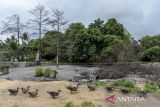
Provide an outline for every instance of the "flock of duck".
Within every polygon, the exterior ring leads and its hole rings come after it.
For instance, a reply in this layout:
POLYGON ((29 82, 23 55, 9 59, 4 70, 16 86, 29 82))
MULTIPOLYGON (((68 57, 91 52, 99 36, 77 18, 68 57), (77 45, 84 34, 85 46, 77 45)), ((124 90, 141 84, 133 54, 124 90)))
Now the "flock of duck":
MULTIPOLYGON (((37 96, 38 95, 38 91, 40 90, 37 89, 33 91, 30 90, 30 88, 32 87, 28 86, 25 88, 24 87, 22 88, 17 87, 16 89, 8 89, 8 90, 10 94, 10 95, 15 96, 16 96, 19 91, 20 88, 22 92, 24 94, 28 94, 30 98, 31 96, 32 98, 37 96)), ((77 92, 79 87, 79 85, 80 85, 82 84, 78 83, 77 86, 67 86, 66 89, 68 89, 71 93, 72 94, 77 92)), ((47 91, 47 92, 53 99, 57 97, 58 95, 59 97, 60 92, 61 92, 63 91, 59 89, 58 91, 47 91)), ((87 86, 90 92, 91 91, 96 91, 96 86, 90 85, 91 86, 87 86)), ((105 87, 105 89, 109 92, 107 93, 111 93, 115 90, 114 89, 113 87, 105 87)), ((125 94, 127 94, 131 92, 131 90, 129 89, 121 89, 121 92, 125 94)))

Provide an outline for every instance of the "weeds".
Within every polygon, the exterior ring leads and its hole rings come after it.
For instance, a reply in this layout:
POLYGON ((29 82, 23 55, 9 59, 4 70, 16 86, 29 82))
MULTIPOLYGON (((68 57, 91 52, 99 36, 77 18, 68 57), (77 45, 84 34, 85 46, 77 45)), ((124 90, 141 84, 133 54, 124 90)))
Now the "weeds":
POLYGON ((81 105, 81 107, 95 107, 95 105, 91 102, 83 102, 81 105))
POLYGON ((116 81, 111 84, 113 87, 117 87, 121 88, 125 87, 123 88, 135 88, 135 83, 131 82, 133 81, 129 81, 119 80, 121 81, 116 81))

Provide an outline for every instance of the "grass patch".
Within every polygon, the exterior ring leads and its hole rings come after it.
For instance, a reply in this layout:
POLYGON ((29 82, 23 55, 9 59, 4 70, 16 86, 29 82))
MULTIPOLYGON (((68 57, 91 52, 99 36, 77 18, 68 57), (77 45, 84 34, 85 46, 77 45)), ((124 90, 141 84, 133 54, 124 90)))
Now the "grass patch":
POLYGON ((97 107, 91 102, 83 102, 81 105, 81 107, 97 107))
POLYGON ((18 104, 15 103, 12 107, 18 107, 18 104))
POLYGON ((71 102, 69 102, 65 104, 65 107, 75 107, 73 103, 71 102))
POLYGON ((111 84, 113 87, 124 88, 135 88, 135 83, 131 81, 119 80, 120 81, 116 81, 111 84))
POLYGON ((157 91, 157 87, 152 83, 146 83, 145 86, 145 90, 148 92, 153 93, 151 92, 156 92, 157 91))
POLYGON ((105 87, 109 85, 109 83, 101 81, 95 81, 97 82, 85 83, 83 84, 89 85, 100 86, 105 87))
POLYGON ((76 106, 71 102, 66 103, 65 106, 65 107, 102 107, 102 105, 98 105, 96 106, 94 103, 85 101, 86 102, 82 102, 81 105, 77 106, 76 106))

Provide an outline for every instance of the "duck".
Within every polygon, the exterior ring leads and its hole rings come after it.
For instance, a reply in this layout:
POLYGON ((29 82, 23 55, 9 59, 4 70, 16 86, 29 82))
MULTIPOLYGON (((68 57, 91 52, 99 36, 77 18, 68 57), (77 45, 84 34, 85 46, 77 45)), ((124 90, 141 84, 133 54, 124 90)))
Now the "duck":
POLYGON ((38 95, 38 91, 40 90, 36 89, 37 90, 28 92, 29 96, 32 97, 36 97, 38 95))
POLYGON ((124 94, 128 94, 132 91, 129 89, 121 89, 121 92, 124 94))
POLYGON ((30 87, 30 86, 25 87, 27 88, 21 88, 23 94, 25 94, 29 91, 30 87))
POLYGON ((70 86, 66 87, 67 89, 71 91, 71 95, 73 92, 77 92, 77 91, 79 87, 80 84, 81 86, 80 82, 79 85, 78 83, 76 87, 74 86, 70 86))
POLYGON ((58 91, 47 91, 48 95, 49 93, 50 95, 54 100, 55 98, 55 97, 59 96, 60 92, 63 92, 59 89, 58 91))
POLYGON ((113 87, 108 87, 104 88, 109 92, 107 93, 112 93, 113 89, 113 87))
POLYGON ((18 89, 7 89, 10 93, 10 95, 17 95, 18 91, 19 91, 19 87, 16 88, 18 89))
POLYGON ((96 89, 96 87, 94 86, 87 86, 90 91, 95 91, 96 89))

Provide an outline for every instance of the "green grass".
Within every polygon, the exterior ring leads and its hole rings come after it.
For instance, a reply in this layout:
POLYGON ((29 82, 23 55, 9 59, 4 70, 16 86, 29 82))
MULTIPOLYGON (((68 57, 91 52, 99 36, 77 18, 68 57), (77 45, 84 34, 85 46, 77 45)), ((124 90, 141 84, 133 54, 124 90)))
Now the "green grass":
POLYGON ((82 102, 81 105, 76 106, 71 102, 66 103, 65 106, 65 107, 102 107, 102 105, 98 105, 96 106, 94 103, 86 101, 84 102, 82 102))
POLYGON ((157 90, 156 86, 152 83, 146 83, 145 85, 145 89, 147 90, 147 92, 153 93, 151 92, 156 92, 157 90))
POLYGON ((97 107, 91 102, 83 102, 81 105, 81 107, 97 107))
POLYGON ((116 81, 111 84, 113 87, 124 88, 135 88, 135 83, 131 81, 119 80, 121 81, 116 81))
POLYGON ((83 84, 89 85, 100 86, 105 87, 109 85, 109 83, 101 81, 95 81, 97 82, 85 83, 83 84))
POLYGON ((160 89, 156 87, 157 86, 153 83, 146 83, 145 85, 145 89, 147 92, 155 94, 156 96, 160 96, 160 89))
POLYGON ((65 107, 75 107, 73 103, 71 102, 69 102, 65 104, 65 107))

